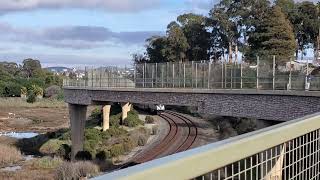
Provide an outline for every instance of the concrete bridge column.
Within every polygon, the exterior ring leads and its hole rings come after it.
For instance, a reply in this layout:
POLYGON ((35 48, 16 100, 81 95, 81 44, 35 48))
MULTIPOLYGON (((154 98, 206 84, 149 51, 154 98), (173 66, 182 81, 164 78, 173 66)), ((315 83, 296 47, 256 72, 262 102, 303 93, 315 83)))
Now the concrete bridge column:
POLYGON ((109 129, 109 123, 110 113, 111 105, 107 105, 103 106, 103 131, 105 131, 109 129))
POLYGON ((71 128, 71 139, 72 143, 71 154, 71 159, 74 160, 76 155, 79 151, 83 151, 84 138, 84 134, 86 117, 87 106, 85 105, 81 105, 69 104, 69 112, 71 128))
POLYGON ((122 113, 121 124, 122 126, 123 122, 127 117, 128 112, 130 112, 132 106, 129 102, 127 103, 123 103, 121 104, 122 108, 122 113))

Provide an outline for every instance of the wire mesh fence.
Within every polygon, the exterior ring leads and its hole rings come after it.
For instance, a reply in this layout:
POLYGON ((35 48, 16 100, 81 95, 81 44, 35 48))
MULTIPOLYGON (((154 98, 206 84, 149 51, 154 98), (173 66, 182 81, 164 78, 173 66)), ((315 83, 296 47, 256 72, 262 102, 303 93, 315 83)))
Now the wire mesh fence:
POLYGON ((212 62, 208 61, 186 62, 149 63, 136 64, 133 68, 104 67, 94 68, 86 68, 84 76, 80 78, 66 79, 64 85, 69 86, 94 87, 124 87, 147 88, 184 88, 207 89, 247 89, 270 90, 311 90, 315 91, 320 90, 320 76, 318 72, 318 68, 313 66, 308 63, 301 63, 290 61, 283 63, 284 61, 278 60, 274 57, 260 59, 258 56, 256 60, 229 63, 222 61, 212 62))
POLYGON ((219 169, 196 178, 194 180, 267 180, 307 180, 320 179, 320 129, 315 131, 311 132, 269 149, 226 166, 219 169))

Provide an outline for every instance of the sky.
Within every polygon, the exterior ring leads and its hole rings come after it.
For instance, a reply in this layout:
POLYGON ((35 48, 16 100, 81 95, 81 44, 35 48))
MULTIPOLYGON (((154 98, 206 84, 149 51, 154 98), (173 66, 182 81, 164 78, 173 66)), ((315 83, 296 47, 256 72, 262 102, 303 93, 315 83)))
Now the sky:
POLYGON ((122 66, 131 64, 131 55, 134 53, 140 53, 144 52, 146 39, 154 35, 161 35, 165 34, 166 27, 171 21, 175 20, 178 15, 191 12, 206 15, 218 0, 0 0, 0 61, 12 61, 20 63, 27 58, 31 58, 40 60, 44 66, 63 66, 74 67, 84 65, 103 65, 107 66, 112 65, 117 65, 122 66))
POLYGON ((122 66, 131 64, 131 55, 134 53, 140 53, 144 51, 145 47, 145 40, 154 35, 161 35, 165 34, 166 26, 180 14, 191 12, 202 14, 207 14, 216 2, 215 0, 62 0, 0 0, 0 61, 12 61, 20 63, 23 59, 30 58, 39 59, 44 66, 57 66, 62 65, 70 67, 84 65, 118 65, 122 66))

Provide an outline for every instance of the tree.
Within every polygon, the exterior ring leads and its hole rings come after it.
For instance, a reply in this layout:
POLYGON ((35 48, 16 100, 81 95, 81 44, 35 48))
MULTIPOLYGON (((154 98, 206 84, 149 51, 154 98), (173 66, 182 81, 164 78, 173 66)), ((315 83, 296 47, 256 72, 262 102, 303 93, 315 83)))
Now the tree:
POLYGON ((283 62, 287 61, 291 57, 292 57, 295 51, 296 46, 294 34, 290 22, 286 18, 285 14, 281 10, 280 6, 273 6, 269 11, 266 15, 267 15, 263 20, 259 26, 257 26, 255 32, 250 35, 249 40, 250 45, 251 43, 250 50, 250 54, 253 56, 257 55, 265 57, 275 55, 283 62))
POLYGON ((146 55, 147 54, 143 54, 136 53, 132 54, 132 58, 135 64, 140 63, 145 63, 150 61, 146 55))
POLYGON ((189 47, 189 45, 185 36, 182 30, 179 26, 178 24, 172 23, 170 24, 169 24, 167 32, 167 44, 165 47, 164 51, 165 56, 168 61, 176 62, 181 61, 185 61, 186 59, 186 53, 189 47))
POLYGON ((198 15, 191 13, 187 14, 185 14, 178 16, 177 21, 177 22, 183 31, 183 33, 185 36, 189 45, 189 47, 186 53, 186 58, 190 61, 192 61, 209 60, 210 56, 209 49, 210 51, 210 33, 207 31, 206 26, 207 18, 201 15, 198 15))
POLYGON ((154 36, 146 40, 147 41, 146 50, 146 55, 148 56, 149 60, 149 62, 157 62, 161 63, 162 62, 166 62, 168 61, 165 56, 165 49, 167 45, 167 38, 162 36, 154 36))
POLYGON ((35 60, 30 58, 29 59, 25 59, 23 62, 22 70, 26 76, 28 78, 33 77, 38 74, 39 74, 41 70, 42 71, 40 62, 39 60, 35 60))

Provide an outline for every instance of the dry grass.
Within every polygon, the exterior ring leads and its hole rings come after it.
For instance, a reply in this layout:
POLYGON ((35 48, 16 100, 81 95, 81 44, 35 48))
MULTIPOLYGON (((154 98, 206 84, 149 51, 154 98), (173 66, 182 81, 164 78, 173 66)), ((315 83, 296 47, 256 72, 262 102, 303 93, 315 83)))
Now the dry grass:
POLYGON ((78 162, 73 163, 71 162, 65 162, 60 166, 56 169, 56 172, 55 179, 62 180, 70 180, 84 178, 89 178, 94 176, 98 174, 99 172, 99 167, 95 164, 91 162, 87 161, 80 161, 78 162))
POLYGON ((10 97, 12 98, 0 98, 0 107, 26 107, 30 108, 34 107, 43 108, 53 108, 66 107, 66 103, 62 102, 64 101, 60 101, 53 99, 44 99, 38 100, 34 103, 27 103, 26 100, 24 100, 20 98, 14 98, 10 97))
POLYGON ((23 158, 20 151, 16 148, 15 147, 6 145, 0 144, 0 167, 3 167, 11 165, 18 162, 22 160, 23 158))

